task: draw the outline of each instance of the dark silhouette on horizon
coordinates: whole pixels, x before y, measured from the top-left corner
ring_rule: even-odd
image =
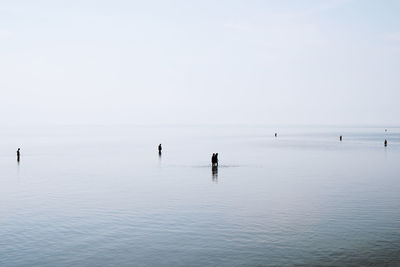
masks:
[[[341,134],[339,138],[340,140],[341,142],[342,140],[342,136]]]
[[[218,153],[213,153],[212,156],[211,160],[212,164],[212,166],[218,166]]]
[[[20,148],[18,148],[16,152],[17,154],[17,160],[19,163],[20,159]]]
[[[387,140],[385,138],[384,142],[384,146],[387,147]]]
[[[277,137],[277,133],[275,133],[275,137]]]
[[[160,143],[158,146],[158,154],[160,159],[161,159],[162,153],[162,146]]]

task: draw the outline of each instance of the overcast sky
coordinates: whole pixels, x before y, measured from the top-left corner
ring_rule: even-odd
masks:
[[[231,1],[204,0],[198,1],[136,1],[124,0],[94,1],[76,0],[54,1],[36,1],[0,0],[0,123],[139,123],[191,123],[334,124],[399,124],[400,102],[400,1],[353,0],[313,1]]]

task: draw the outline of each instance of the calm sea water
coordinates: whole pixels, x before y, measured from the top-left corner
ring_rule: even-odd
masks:
[[[400,128],[389,128],[386,134],[382,128],[284,127],[279,128],[240,126],[221,127],[189,126],[142,127],[136,126],[47,126],[21,129],[3,127],[0,132],[0,266],[270,266],[317,265],[335,266],[352,265],[400,265]],[[220,165],[217,171],[209,165],[212,152],[219,152]],[[21,147],[21,162],[17,164],[15,154],[16,147]],[[163,153],[159,158],[157,145],[163,143]],[[385,137],[388,141],[388,147],[382,146]],[[339,142],[339,135],[343,135],[343,141]],[[272,136],[278,130],[278,138]]]

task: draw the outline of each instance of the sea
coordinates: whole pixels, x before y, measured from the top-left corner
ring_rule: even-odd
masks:
[[[32,125],[28,126],[0,127],[0,267],[26,266],[400,266],[400,128],[376,126],[287,126],[245,125]],[[219,167],[211,167],[211,155],[218,152]],[[21,147],[20,161],[16,157],[16,149]],[[158,154],[158,144],[163,146],[162,154]]]

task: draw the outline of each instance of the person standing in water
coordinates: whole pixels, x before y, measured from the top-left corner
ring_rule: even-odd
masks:
[[[384,142],[384,146],[387,147],[387,140],[385,138]]]
[[[161,154],[162,149],[162,145],[160,144],[159,143],[158,148],[159,154]]]
[[[339,138],[340,140],[341,142],[342,140],[342,136],[341,134]]]
[[[20,159],[20,148],[18,148],[16,152],[17,154],[17,160],[19,163]]]
[[[211,160],[213,168],[215,166],[218,166],[218,153],[213,153],[212,156]]]
[[[213,153],[211,161],[212,161],[212,166],[218,166],[218,153]]]

